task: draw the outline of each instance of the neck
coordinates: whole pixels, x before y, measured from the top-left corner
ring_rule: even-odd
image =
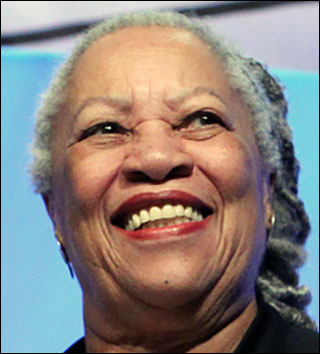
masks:
[[[249,299],[242,298],[228,307],[224,307],[223,311],[210,312],[210,318],[205,319],[205,311],[200,314],[198,305],[196,313],[193,309],[184,310],[183,314],[179,311],[167,311],[159,310],[146,317],[137,309],[131,308],[130,312],[122,308],[121,315],[112,320],[114,314],[110,311],[103,317],[100,310],[85,306],[85,323],[86,331],[85,340],[87,352],[96,353],[209,353],[230,353],[234,352],[257,314],[257,304],[255,296]],[[117,321],[125,313],[127,323]],[[136,321],[131,322],[132,316]]]

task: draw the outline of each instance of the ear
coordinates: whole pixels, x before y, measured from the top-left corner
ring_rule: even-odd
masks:
[[[54,222],[54,215],[53,206],[53,202],[52,198],[50,194],[41,194],[42,198],[46,207],[47,212],[52,221]]]
[[[55,207],[54,199],[52,195],[53,194],[47,193],[41,195],[43,200],[46,207],[47,212],[49,216],[52,221],[54,228],[55,235],[60,244],[64,244],[63,238],[59,229],[57,218],[57,215]]]
[[[273,193],[274,193],[276,177],[276,172],[271,172],[265,176],[264,183],[264,197],[265,217],[265,224],[267,229],[270,229],[272,225],[272,219],[274,215],[274,211],[271,202]]]

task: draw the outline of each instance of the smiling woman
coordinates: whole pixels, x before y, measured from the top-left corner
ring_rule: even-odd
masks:
[[[232,352],[309,353],[317,352],[318,339],[313,322],[303,310],[311,300],[308,289],[299,286],[296,268],[302,265],[304,257],[303,245],[309,232],[309,224],[302,203],[297,196],[298,163],[295,158],[290,130],[286,121],[287,105],[280,85],[260,63],[243,56],[229,44],[197,23],[175,13],[148,12],[115,17],[91,29],[79,43],[52,83],[38,113],[33,148],[34,159],[30,169],[36,191],[42,195],[66,261],[74,270],[83,291],[85,336],[67,352],[160,352],[228,353]]]

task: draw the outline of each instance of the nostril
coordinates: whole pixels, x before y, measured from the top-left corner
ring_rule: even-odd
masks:
[[[167,178],[168,179],[178,178],[187,177],[191,175],[192,171],[189,166],[183,165],[181,165],[174,168],[168,173]]]
[[[122,166],[122,173],[127,180],[131,182],[141,183],[152,182],[160,183],[169,179],[188,177],[192,175],[193,167],[194,166],[192,158],[185,154],[168,153],[163,153],[160,151],[146,152],[144,156],[138,156],[132,155],[126,160]]]
[[[173,168],[165,175],[165,174],[156,173],[139,171],[132,170],[134,171],[127,171],[127,175],[126,173],[127,179],[131,182],[149,183],[155,181],[159,182],[172,179],[179,178],[187,177],[191,175],[192,171],[188,166],[181,165]]]
[[[141,171],[131,171],[127,173],[127,179],[131,182],[151,182],[152,180],[147,174]]]

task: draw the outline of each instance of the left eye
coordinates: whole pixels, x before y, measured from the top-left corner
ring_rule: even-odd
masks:
[[[198,111],[186,117],[180,128],[182,127],[193,125],[197,123],[195,122],[199,122],[198,124],[201,126],[219,124],[225,127],[226,127],[226,125],[220,117],[216,114],[212,112],[208,111]]]
[[[125,132],[126,130],[117,123],[113,122],[104,122],[95,125],[89,128],[82,131],[80,137],[79,141],[83,140],[89,137],[98,133],[105,134],[120,134]]]

